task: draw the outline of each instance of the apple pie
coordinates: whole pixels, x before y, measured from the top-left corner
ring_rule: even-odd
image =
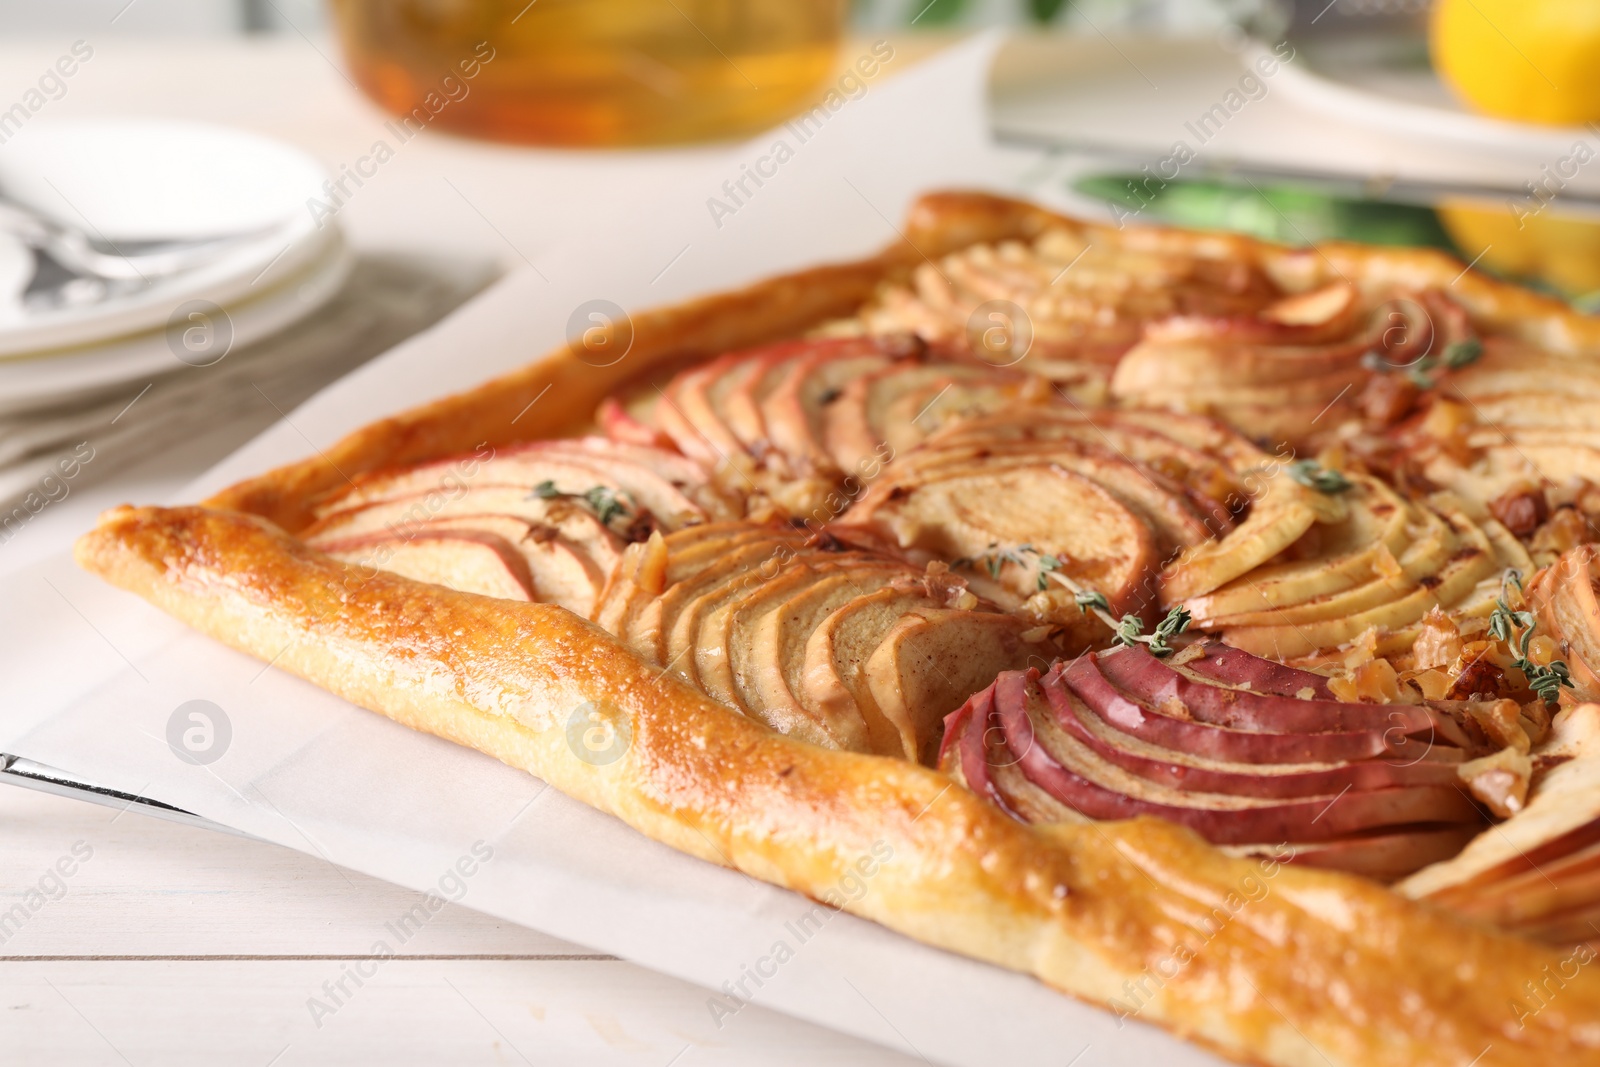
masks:
[[[1164,1027],[1241,1062],[1296,1065],[1600,1064],[1600,578],[1600,321],[1426,251],[1342,245],[1292,249],[1231,235],[1099,226],[986,194],[935,193],[914,204],[901,241],[868,260],[824,266],[633,317],[602,340],[628,350],[623,360],[589,360],[579,340],[489,384],[377,422],[313,457],[235,486],[196,507],[113,509],[76,547],[80,564],[193,626],[373,711],[496,757],[682,851],[834,904],[927,943],[1017,970],[1125,1018]],[[857,901],[828,892],[860,857],[889,855]]]

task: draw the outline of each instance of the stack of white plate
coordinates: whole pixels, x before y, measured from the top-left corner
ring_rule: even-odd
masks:
[[[337,225],[312,203],[330,204],[324,170],[309,156],[267,138],[219,127],[159,120],[49,121],[41,117],[0,145],[0,201],[22,206],[106,249],[132,252],[157,242],[218,240],[202,261],[177,274],[131,279],[90,300],[39,299],[35,253],[21,239],[0,229],[0,420],[143,384],[216,364],[234,352],[303,319],[337,294],[353,262]]]

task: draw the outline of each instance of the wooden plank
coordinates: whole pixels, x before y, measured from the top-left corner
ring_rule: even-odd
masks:
[[[0,786],[0,938],[0,1063],[147,1064],[206,1067],[222,1064],[519,1064],[526,1063],[836,1065],[878,1067],[914,1062],[900,1054],[752,1005],[717,1024],[704,989],[451,904],[402,946],[384,927],[415,904],[420,895],[279,847],[27,790]],[[377,961],[368,955],[378,938],[395,947],[396,957]],[[28,913],[20,924],[4,915],[17,903]],[[30,889],[44,902],[30,911]]]
[[[750,1005],[717,1027],[706,1005],[707,991],[616,961],[396,960],[367,968],[373,973],[328,1013],[307,1007],[312,998],[332,1004],[322,986],[346,975],[348,964],[324,960],[233,961],[0,962],[0,1047],[6,1064],[214,1067],[219,1064],[291,1067],[302,1064],[403,1065],[617,1064],[656,1067],[781,1065],[799,1067],[905,1067],[922,1061]]]
[[[588,949],[449,903],[402,945],[384,929],[415,906],[422,894],[336,867],[313,856],[272,845],[22,789],[0,786],[0,822],[6,847],[0,851],[0,913],[26,898],[26,889],[42,887],[46,902],[17,929],[0,922],[0,956],[348,956],[369,954],[376,939],[385,938],[403,955],[593,955]],[[59,900],[50,874],[62,860],[74,873],[63,878]],[[91,853],[86,860],[74,859],[74,847]]]

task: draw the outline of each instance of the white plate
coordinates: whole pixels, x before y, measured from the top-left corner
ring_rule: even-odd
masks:
[[[31,408],[90,392],[193,367],[211,365],[242,347],[281,330],[316,310],[340,291],[355,258],[335,229],[331,241],[324,243],[321,257],[275,285],[263,284],[254,299],[226,306],[220,316],[201,308],[205,321],[181,317],[170,329],[165,318],[171,309],[164,309],[160,328],[48,359],[0,359],[0,413]],[[191,328],[214,331],[197,346],[183,347],[183,332]]]
[[[258,299],[258,291],[299,275],[328,258],[338,243],[336,226],[318,227],[307,206],[309,198],[320,197],[325,173],[310,156],[263,137],[207,124],[158,120],[67,120],[29,124],[0,149],[0,189],[60,222],[114,242],[237,234],[250,236],[202,268],[155,282],[147,288],[88,306],[50,310],[11,318],[0,334],[0,359],[74,357],[77,349],[162,328],[175,308],[197,299],[225,307]]]
[[[1374,130],[1422,141],[1472,146],[1502,157],[1514,157],[1526,163],[1536,179],[1538,166],[1570,155],[1576,141],[1595,141],[1594,131],[1583,127],[1549,127],[1485,117],[1466,110],[1432,69],[1414,53],[1420,41],[1408,48],[1395,46],[1395,42],[1351,40],[1299,45],[1300,60],[1282,66],[1272,84],[1290,99],[1308,109]],[[1269,51],[1258,44],[1247,60]]]

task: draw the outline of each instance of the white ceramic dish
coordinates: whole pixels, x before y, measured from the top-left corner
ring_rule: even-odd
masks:
[[[41,407],[47,404],[184,369],[217,363],[230,353],[281,330],[317,310],[340,290],[355,260],[351,251],[336,231],[333,240],[324,246],[321,256],[297,273],[262,291],[250,300],[226,306],[221,317],[209,314],[207,321],[183,319],[169,328],[164,318],[158,328],[46,359],[0,359],[0,413]],[[213,332],[186,352],[180,334],[192,324]]]
[[[226,308],[260,303],[264,292],[330,262],[339,243],[336,225],[318,226],[307,205],[311,198],[320,196],[325,173],[311,157],[258,135],[203,124],[157,120],[44,121],[26,126],[0,152],[0,187],[9,195],[63,224],[111,242],[247,234],[208,265],[95,304],[10,316],[0,332],[0,360],[82,359],[88,345],[123,351],[150,330],[163,330],[175,308],[198,299]],[[11,399],[0,384],[0,403]]]
[[[1585,127],[1548,127],[1491,118],[1471,113],[1461,106],[1430,66],[1414,58],[1402,61],[1392,47],[1366,47],[1354,42],[1345,45],[1321,44],[1302,48],[1300,61],[1283,65],[1273,83],[1290,100],[1306,109],[1373,130],[1413,140],[1476,148],[1503,158],[1517,159],[1528,166],[1531,178],[1537,177],[1539,166],[1570,155],[1577,140],[1600,145],[1600,133]],[[1247,61],[1271,50],[1255,45]]]

